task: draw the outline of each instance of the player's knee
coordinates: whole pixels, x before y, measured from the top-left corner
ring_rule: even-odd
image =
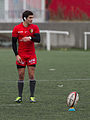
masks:
[[[34,75],[32,73],[29,77],[30,80],[34,80]]]
[[[21,72],[19,74],[19,79],[23,80],[24,78],[24,74],[25,73]]]

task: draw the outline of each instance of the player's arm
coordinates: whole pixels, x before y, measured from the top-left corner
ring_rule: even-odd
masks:
[[[15,56],[18,55],[17,49],[17,45],[18,35],[18,29],[17,28],[19,27],[15,26],[12,32],[12,48],[14,52]]]
[[[40,34],[39,33],[35,33],[34,36],[35,37],[31,37],[31,41],[40,43]]]
[[[12,37],[12,48],[14,52],[15,56],[18,55],[17,48],[17,37]]]
[[[31,37],[31,41],[35,42],[40,43],[40,31],[38,26],[37,25],[33,26],[35,27],[34,30],[34,35],[35,36]]]
[[[23,62],[22,61],[21,57],[18,55],[17,48],[17,39],[19,38],[15,37],[12,37],[12,48],[16,57],[16,61],[19,63]]]
[[[30,37],[24,37],[23,36],[22,41],[27,42],[27,41],[31,41],[35,42],[40,43],[40,34],[39,33],[35,33],[34,36],[35,37],[28,36]]]

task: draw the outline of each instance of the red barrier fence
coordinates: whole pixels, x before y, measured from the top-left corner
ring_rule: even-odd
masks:
[[[59,18],[66,19],[90,19],[90,0],[47,0],[46,2],[46,6],[50,12],[52,18],[52,16],[58,16]]]

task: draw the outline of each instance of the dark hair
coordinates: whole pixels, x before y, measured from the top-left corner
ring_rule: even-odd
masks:
[[[24,11],[22,15],[22,18],[25,22],[25,18],[26,20],[29,15],[33,15],[33,12],[32,12],[28,10],[27,10],[25,11]]]

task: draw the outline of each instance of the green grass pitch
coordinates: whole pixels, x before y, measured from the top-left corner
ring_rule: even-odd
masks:
[[[32,105],[29,101],[29,84],[27,68],[26,70],[24,87],[23,96],[23,103],[21,104],[17,104],[13,101],[17,96],[17,84],[18,76],[16,67],[15,62],[15,57],[12,51],[12,49],[0,49],[0,119],[3,120],[90,120],[90,51],[70,51],[72,50],[66,51],[52,51],[48,52],[48,51],[41,50],[36,51],[37,56],[38,58],[38,62],[35,75],[36,77],[37,82],[36,87],[35,96],[37,100],[37,103],[33,104]],[[80,98],[78,103],[76,107],[76,112],[68,112],[68,108],[66,104],[66,99],[68,95],[68,94],[73,91],[77,91],[79,94]]]

